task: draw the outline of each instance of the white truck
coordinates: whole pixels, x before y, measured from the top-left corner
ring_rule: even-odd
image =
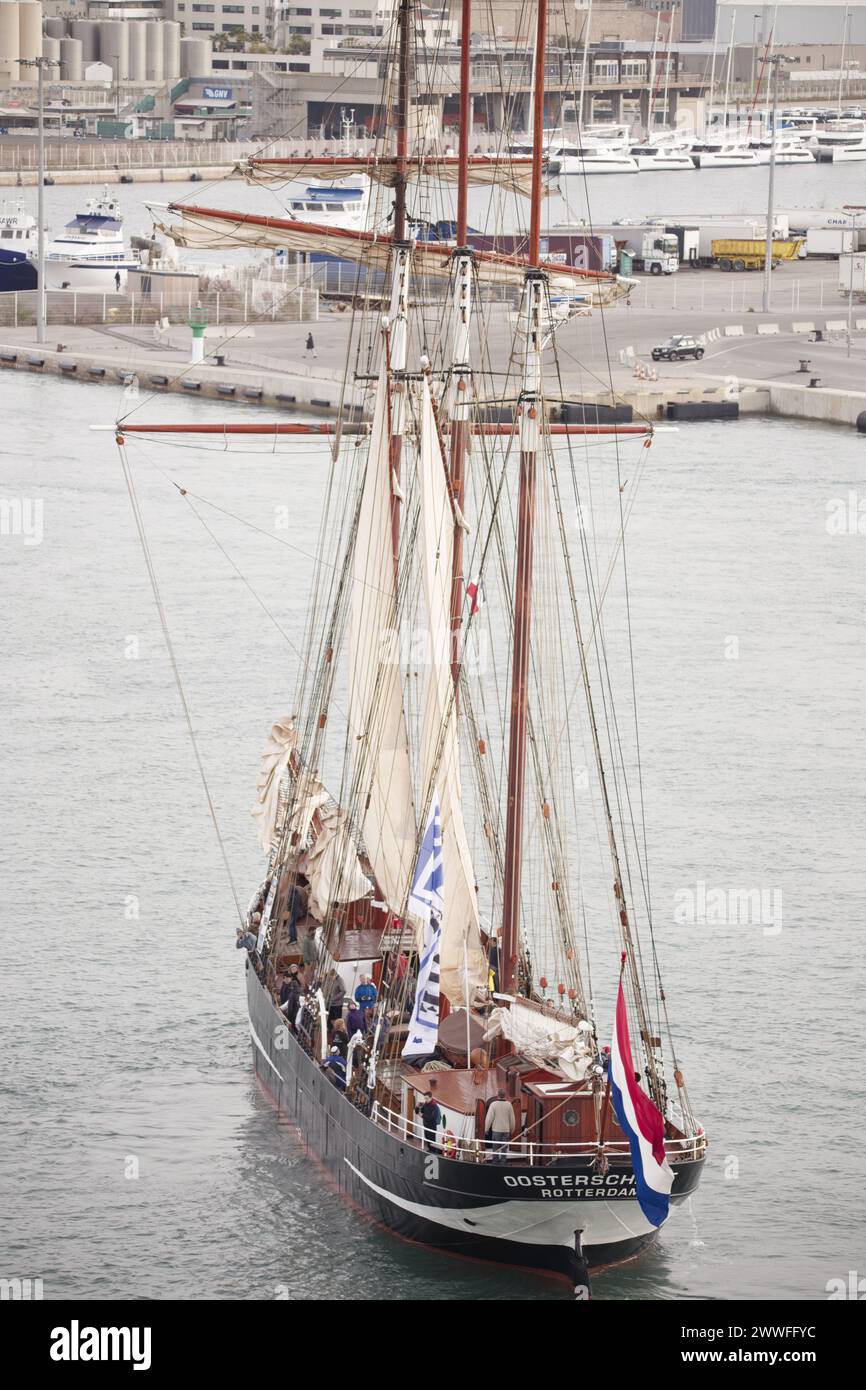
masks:
[[[611,236],[617,246],[617,254],[624,250],[632,259],[634,271],[643,271],[656,275],[675,273],[679,268],[679,252],[677,237],[669,233],[663,225],[624,222],[599,226],[593,225],[592,231],[597,236]]]
[[[849,253],[856,249],[855,243],[856,233],[852,228],[810,228],[806,234],[805,250],[807,257],[838,257]]]
[[[635,268],[641,268],[652,274],[672,274],[679,270],[679,250],[677,237],[660,228],[655,228],[643,233],[640,257],[636,258]]]
[[[846,298],[850,295],[859,300],[866,298],[866,254],[860,253],[839,256],[839,293]]]

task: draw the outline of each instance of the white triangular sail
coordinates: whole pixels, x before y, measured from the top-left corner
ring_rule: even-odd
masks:
[[[353,556],[348,722],[354,743],[355,790],[366,853],[386,903],[399,914],[412,876],[416,846],[416,824],[398,653],[396,577],[392,541],[387,382],[384,366],[378,384]]]
[[[423,795],[429,799],[436,787],[440,794],[444,900],[440,962],[442,989],[452,1003],[463,1004],[468,986],[470,992],[486,983],[487,971],[480,930],[474,870],[463,818],[459,756],[457,705],[454,698],[451,665],[450,603],[452,575],[452,546],[455,521],[427,378],[422,385],[419,451],[421,482],[421,515],[420,538],[423,579],[429,626],[429,657],[420,753],[420,783]]]

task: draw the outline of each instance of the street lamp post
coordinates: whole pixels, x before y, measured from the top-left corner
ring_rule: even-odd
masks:
[[[856,221],[858,213],[866,212],[866,206],[858,205],[843,205],[843,211],[851,215],[852,240],[849,255],[849,273],[846,356],[850,359],[852,346],[853,285],[855,255],[854,248]]]
[[[768,202],[762,311],[766,313],[770,311],[771,286],[774,228],[774,191],[776,156],[777,106],[778,90],[778,76],[780,59],[777,54],[770,60],[773,68],[772,85],[772,122],[770,148]]]
[[[20,66],[37,67],[38,126],[37,173],[37,290],[36,341],[40,344],[44,343],[46,338],[45,236],[44,198],[45,164],[44,135],[44,71],[47,66],[58,66],[58,61],[42,57],[30,59],[19,59]]]

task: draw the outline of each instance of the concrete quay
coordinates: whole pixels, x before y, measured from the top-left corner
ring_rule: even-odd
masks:
[[[851,350],[848,354],[845,311],[836,304],[824,315],[812,308],[767,315],[756,312],[724,314],[720,307],[684,308],[658,302],[673,287],[651,284],[647,306],[620,304],[604,312],[575,318],[557,330],[556,349],[563,396],[576,401],[631,404],[636,414],[653,421],[662,417],[669,402],[738,399],[741,413],[759,413],[852,426],[866,407],[866,309],[854,309]],[[205,362],[191,366],[189,332],[177,326],[161,334],[146,326],[50,326],[48,343],[37,350],[33,327],[0,330],[0,368],[50,372],[77,381],[136,383],[140,395],[175,393],[333,417],[339,412],[342,398],[342,367],[347,351],[350,315],[325,313],[316,323],[265,323],[207,332]],[[472,362],[485,365],[477,378],[478,394],[490,407],[516,400],[520,378],[511,360],[515,324],[513,310],[502,304],[489,307],[484,344],[476,333]],[[651,348],[676,332],[705,339],[703,361],[651,363]],[[365,395],[364,382],[347,389],[345,406],[360,406]],[[309,329],[314,333],[318,358],[306,362],[303,345]],[[545,353],[548,395],[556,378],[553,348]],[[727,277],[707,271],[712,293]],[[822,331],[823,341],[811,341],[815,329]],[[750,293],[761,293],[756,276]]]

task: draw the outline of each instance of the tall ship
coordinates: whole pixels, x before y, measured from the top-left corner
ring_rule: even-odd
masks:
[[[321,434],[329,469],[292,713],[273,723],[263,759],[255,808],[266,865],[240,922],[253,1065],[261,1082],[348,1201],[393,1232],[441,1251],[558,1275],[587,1297],[591,1269],[636,1256],[698,1186],[708,1150],[675,1048],[652,920],[633,691],[625,544],[632,481],[645,466],[652,424],[608,422],[567,403],[558,378],[558,338],[565,325],[628,294],[632,281],[543,259],[547,0],[537,4],[532,153],[473,160],[469,153],[471,0],[462,0],[460,149],[456,157],[415,148],[410,120],[414,4],[403,0],[396,12],[384,102],[395,134],[364,170],[393,200],[388,234],[177,203],[161,228],[182,245],[249,245],[336,254],[385,277],[387,291],[354,311],[346,379],[366,390],[364,404],[333,422],[145,424],[141,409],[116,427],[124,460],[130,434],[190,444],[211,434],[226,448],[266,434],[275,448]],[[468,247],[469,187],[500,183],[527,198],[527,254],[518,258]],[[454,246],[412,240],[424,184],[457,191]],[[334,162],[253,157],[250,178],[334,180]],[[492,359],[488,326],[496,306],[512,340],[501,358]]]

